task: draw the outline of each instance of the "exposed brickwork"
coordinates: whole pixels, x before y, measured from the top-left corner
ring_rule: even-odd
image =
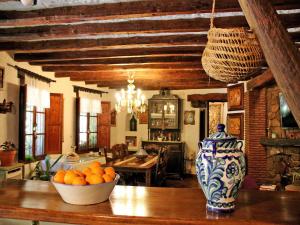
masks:
[[[260,140],[262,137],[266,137],[267,118],[267,114],[266,109],[267,109],[266,98],[266,88],[258,90],[250,91],[245,93],[245,132],[245,149],[247,158],[248,166],[248,174],[252,176],[259,182],[263,182],[266,180],[267,168],[267,161],[265,148],[260,144]]]

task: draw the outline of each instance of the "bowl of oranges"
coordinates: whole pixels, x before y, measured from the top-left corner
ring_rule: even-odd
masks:
[[[115,173],[114,169],[110,167],[103,168],[99,162],[92,162],[89,166],[85,168],[81,171],[77,170],[58,170],[51,180],[53,184],[57,191],[65,202],[72,204],[79,205],[86,205],[95,204],[106,201],[109,197],[111,193],[119,179],[119,175]]]

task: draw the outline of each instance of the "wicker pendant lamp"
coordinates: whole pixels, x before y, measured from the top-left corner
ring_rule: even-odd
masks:
[[[215,10],[215,0],[213,0],[212,12],[211,16],[210,29],[208,32],[208,41],[202,56],[202,65],[207,74],[211,77],[217,80],[228,83],[233,83],[245,79],[258,71],[261,67],[263,63],[263,53],[255,36],[252,32],[243,27],[226,29],[218,28],[214,27],[213,23]]]

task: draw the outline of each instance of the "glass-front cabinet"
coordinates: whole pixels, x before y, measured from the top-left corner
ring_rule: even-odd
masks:
[[[181,104],[181,100],[175,95],[171,95],[169,91],[162,90],[159,95],[155,95],[150,99],[148,101],[149,105],[149,109],[148,113],[149,119],[150,139],[154,140],[161,137],[165,139],[172,140],[177,140],[179,136],[178,134],[180,129],[180,122]]]
[[[162,100],[156,99],[150,99],[149,102],[149,117],[150,122],[149,127],[151,129],[179,129],[178,116],[178,111],[179,99],[166,99]]]

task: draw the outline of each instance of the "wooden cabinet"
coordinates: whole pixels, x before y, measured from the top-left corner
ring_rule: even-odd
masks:
[[[181,102],[180,100],[177,96],[173,95],[172,96],[169,92],[163,91],[158,95],[154,95],[151,99],[148,100],[149,106],[148,116],[149,120],[148,121],[149,129],[163,129],[161,130],[170,129],[168,130],[176,129],[180,129],[180,122]]]
[[[162,147],[166,147],[168,150],[168,154],[167,169],[168,176],[173,176],[173,175],[178,178],[182,178],[184,173],[184,158],[185,144],[184,142],[170,141],[142,141],[142,147],[148,151],[157,151]]]

